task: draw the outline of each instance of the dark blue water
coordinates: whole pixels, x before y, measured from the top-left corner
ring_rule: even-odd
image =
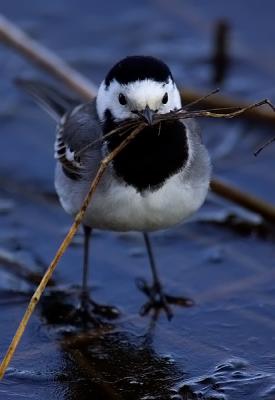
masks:
[[[162,314],[155,324],[149,317],[139,317],[138,311],[145,299],[135,286],[135,277],[151,278],[141,235],[97,232],[92,243],[92,290],[97,301],[118,305],[122,312],[121,318],[102,331],[91,329],[87,332],[62,322],[62,316],[68,306],[77,303],[77,291],[73,285],[79,285],[81,278],[82,234],[78,235],[60,263],[54,277],[55,289],[48,289],[29,325],[5,379],[0,384],[0,399],[148,399],[203,399],[254,400],[275,398],[275,264],[274,230],[258,217],[210,194],[204,207],[191,221],[179,227],[152,235],[156,256],[165,286],[172,292],[189,296],[195,300],[195,306],[187,309],[176,309],[173,321],[169,323]],[[230,65],[221,84],[222,93],[253,101],[266,97],[275,100],[274,2],[248,2],[159,0],[132,2],[120,0],[115,2],[75,1],[44,2],[35,0],[25,3],[14,1],[1,1],[0,10],[36,39],[53,50],[98,85],[114,61],[130,54],[151,54],[164,59],[170,66],[180,86],[210,91],[214,86],[211,59],[214,27],[218,20],[225,18],[230,27]],[[3,355],[23,313],[34,287],[30,278],[30,271],[40,274],[51,260],[71,221],[55,200],[53,182],[54,161],[53,156],[54,123],[23,94],[16,90],[12,81],[18,76],[51,80],[11,50],[0,46],[0,122],[1,130],[0,185],[0,351]],[[255,148],[274,133],[274,128],[239,120],[221,121],[202,121],[204,139],[212,155],[214,174],[271,202],[275,199],[274,170],[274,147],[269,147],[257,160],[252,156]]]

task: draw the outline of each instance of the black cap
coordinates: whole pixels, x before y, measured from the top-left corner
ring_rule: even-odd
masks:
[[[158,59],[150,56],[130,56],[123,59],[113,66],[105,78],[105,82],[106,86],[109,86],[110,82],[115,79],[122,84],[127,84],[139,80],[150,79],[154,80],[158,82],[167,82],[170,77],[173,81],[173,78],[169,68],[165,63]]]

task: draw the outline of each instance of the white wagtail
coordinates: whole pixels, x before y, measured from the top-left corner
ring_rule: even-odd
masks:
[[[158,59],[147,56],[129,56],[114,65],[101,84],[96,98],[83,105],[49,86],[38,82],[20,80],[20,84],[54,117],[58,124],[55,145],[55,157],[57,161],[55,179],[55,187],[61,203],[67,213],[74,216],[80,208],[103,157],[117,147],[124,140],[125,135],[114,134],[104,139],[104,135],[116,128],[125,120],[143,117],[147,122],[147,126],[119,153],[107,170],[101,180],[83,220],[84,237],[83,298],[91,304],[96,312],[103,309],[88,297],[88,264],[89,244],[92,228],[118,231],[138,231],[143,232],[153,277],[153,284],[149,285],[143,280],[139,280],[139,286],[149,298],[143,309],[143,314],[152,309],[164,308],[169,319],[172,315],[169,303],[188,305],[187,299],[166,295],[159,280],[149,238],[147,232],[168,228],[184,220],[195,212],[204,202],[208,190],[210,174],[210,165],[208,153],[201,141],[199,130],[194,120],[190,119],[170,121],[162,121],[160,125],[151,125],[155,115],[167,113],[182,107],[180,95],[168,66]]]

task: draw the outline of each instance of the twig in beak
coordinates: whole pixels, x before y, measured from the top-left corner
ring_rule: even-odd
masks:
[[[186,109],[190,109],[188,108],[192,107],[197,104],[203,101],[209,97],[218,93],[220,90],[221,89],[217,88],[215,89],[209,93],[189,103],[185,105],[182,109],[182,110]]]
[[[254,156],[258,156],[258,155],[262,150],[273,142],[275,141],[275,137],[272,138],[267,141],[262,145],[254,152]]]

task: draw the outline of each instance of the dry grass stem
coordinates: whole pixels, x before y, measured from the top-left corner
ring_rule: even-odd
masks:
[[[80,96],[85,100],[89,100],[96,95],[97,91],[96,85],[72,68],[53,52],[46,48],[38,42],[34,40],[16,25],[2,15],[0,15],[0,41],[13,48],[33,63],[34,63],[65,84],[69,88]],[[244,108],[248,106],[244,103],[233,98],[228,98],[223,95],[214,96],[204,95],[203,93],[185,88],[180,91],[183,102],[193,103],[195,104],[203,99],[203,103],[206,108],[232,108]],[[246,118],[261,122],[275,124],[275,115],[267,111],[260,109],[254,108],[249,110],[245,115]],[[215,90],[212,94],[216,94],[219,90]]]
[[[246,112],[264,105],[266,105],[272,109],[275,113],[275,107],[267,98],[242,108],[231,107],[214,109],[206,110],[197,110],[187,111],[190,107],[201,102],[206,98],[210,97],[218,91],[217,89],[202,97],[196,101],[188,104],[184,107],[180,109],[163,114],[155,114],[152,126],[153,125],[159,124],[164,121],[169,121],[192,118],[200,118],[204,117],[209,118],[216,118],[231,119],[240,116]],[[100,138],[90,143],[84,147],[75,154],[79,156],[83,152],[89,148],[100,142],[104,142],[108,138],[113,135],[117,133],[121,135],[125,135],[130,129],[137,127],[144,122],[143,115],[137,114],[137,118],[133,119],[129,119],[125,121],[115,129],[108,133],[104,135]],[[263,146],[264,148],[270,141]],[[215,111],[219,111],[218,113]],[[261,150],[260,148],[258,152]]]
[[[243,101],[239,100],[235,98],[227,97],[224,95],[217,95],[208,97],[200,103],[207,109],[226,109],[233,108],[238,109],[245,108],[249,105]],[[260,108],[253,108],[248,110],[243,116],[243,118],[253,121],[257,123],[263,123],[273,125],[275,125],[275,114],[267,110]],[[195,101],[200,97],[204,96],[200,93],[189,89],[185,89],[180,91],[183,102],[187,103]]]
[[[275,137],[274,137],[270,139],[260,146],[254,153],[255,156],[259,156],[258,155],[264,148],[268,146],[275,141]]]
[[[212,179],[210,186],[212,191],[221,196],[233,202],[237,203],[241,206],[251,211],[261,215],[265,219],[270,222],[275,223],[275,206],[272,205],[261,199],[241,191],[233,186],[223,182],[218,179]]]
[[[83,202],[82,206],[75,219],[68,233],[58,249],[50,265],[44,275],[32,297],[23,317],[20,323],[8,349],[4,357],[0,366],[0,379],[2,379],[8,367],[16,349],[25,330],[29,320],[54,271],[59,261],[65,252],[71,241],[76,233],[79,226],[90,203],[92,197],[101,178],[109,164],[119,153],[144,127],[145,123],[141,124],[131,132],[119,146],[105,157],[101,162],[97,173],[90,187],[90,189]]]
[[[97,89],[89,80],[73,69],[65,62],[53,52],[46,48],[36,41],[34,40],[18,27],[2,15],[0,13],[0,41],[14,48],[25,57],[65,84],[69,88],[89,100],[96,95]]]
[[[203,117],[212,118],[222,118],[229,119],[237,117],[245,113],[261,106],[266,105],[271,108],[272,111],[275,112],[275,106],[267,99],[265,99],[260,101],[244,107],[228,107],[224,109],[222,108],[217,109],[201,110],[197,110],[189,111],[184,108],[178,111],[173,111],[167,114],[162,114],[158,115],[155,119],[156,123],[163,120],[169,120],[182,119]],[[197,101],[203,101],[203,98],[202,98]],[[209,97],[212,93],[206,96]],[[231,112],[230,110],[236,110]],[[217,112],[214,111],[221,111]],[[226,111],[228,112],[221,112]]]
[[[92,83],[70,67],[60,58],[37,42],[33,40],[15,25],[0,15],[0,40],[15,49],[24,56],[41,67],[62,82],[69,88],[86,100],[90,100],[96,93],[96,88]],[[35,291],[0,367],[0,379],[3,377],[24,332],[28,322],[60,259],[66,250],[80,225],[92,197],[101,178],[109,164],[114,158],[146,125],[143,120],[129,121],[115,131],[123,135],[130,130],[134,129],[115,150],[102,160],[96,176],[91,184],[90,189],[68,233],[55,254],[54,258]],[[228,100],[220,96],[213,99],[210,95],[215,94],[217,90],[206,95],[185,90],[181,93],[185,102],[189,101],[188,105],[180,110],[155,117],[154,125],[165,121],[189,118],[207,117],[214,118],[232,118],[244,114],[256,120],[275,124],[275,113],[266,112],[258,109],[259,106],[266,104],[274,111],[274,107],[267,99],[248,106],[239,103],[233,99]],[[239,191],[220,181],[212,181],[211,186],[213,191],[242,205],[259,213],[275,222],[275,208],[268,204],[249,195]],[[188,108],[199,103],[204,104],[208,109],[189,112]],[[116,133],[112,131],[108,135]]]

